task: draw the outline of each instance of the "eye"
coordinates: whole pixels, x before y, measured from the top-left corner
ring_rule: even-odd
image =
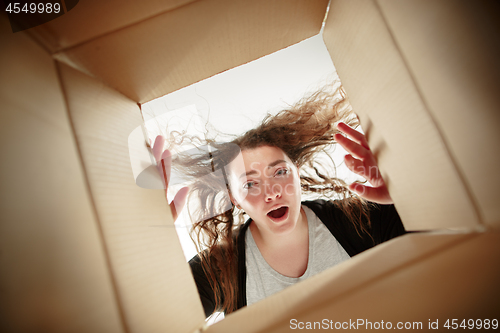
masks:
[[[257,183],[254,181],[250,181],[246,182],[243,186],[243,188],[248,190],[249,189],[255,186],[256,186]]]
[[[275,173],[275,176],[284,176],[288,174],[289,172],[290,171],[286,168],[282,168],[278,169]]]

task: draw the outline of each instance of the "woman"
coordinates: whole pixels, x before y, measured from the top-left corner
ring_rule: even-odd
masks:
[[[193,232],[197,241],[199,254],[189,261],[207,317],[215,311],[229,313],[281,290],[288,286],[335,265],[379,243],[405,233],[404,228],[394,207],[386,186],[378,171],[377,164],[364,136],[351,127],[359,125],[340,87],[334,94],[319,92],[274,116],[268,116],[261,125],[228,143],[221,144],[208,140],[211,153],[175,159],[172,164],[196,180],[190,189],[191,198],[199,200],[198,216],[194,216]],[[320,171],[321,167],[316,156],[335,143],[342,145],[350,154],[344,158],[349,169],[369,181],[372,186],[357,184],[346,186],[343,182]],[[161,163],[163,174],[169,175],[171,154],[163,151],[164,138],[158,137],[153,148],[155,158]],[[182,206],[187,194],[187,189],[181,189],[171,205],[175,218],[177,209]],[[318,193],[327,198],[337,195],[337,200],[302,201],[302,193]],[[236,221],[244,212],[250,217],[244,225]],[[229,206],[219,194],[225,191],[229,194]],[[229,207],[217,211],[218,207]]]

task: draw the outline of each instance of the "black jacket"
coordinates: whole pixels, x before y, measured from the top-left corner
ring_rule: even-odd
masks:
[[[319,200],[302,202],[302,204],[310,208],[325,225],[345,250],[351,257],[376,245],[393,238],[406,233],[405,229],[395,208],[393,205],[384,205],[372,204],[370,211],[370,221],[371,225],[369,230],[371,237],[364,233],[362,238],[356,231],[355,227],[348,219],[346,215],[331,201]],[[202,268],[199,257],[195,256],[189,262],[198,290],[205,312],[206,317],[211,315],[215,309],[215,297],[208,280]],[[251,220],[249,220],[240,228],[236,242],[238,257],[238,290],[237,309],[246,306],[246,273],[245,250],[245,234],[250,224]]]

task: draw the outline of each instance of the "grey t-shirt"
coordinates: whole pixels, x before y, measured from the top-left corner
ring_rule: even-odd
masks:
[[[303,275],[297,278],[293,278],[282,275],[274,270],[265,260],[261,254],[252,236],[250,229],[247,230],[245,237],[246,265],[247,276],[246,289],[247,305],[252,304],[283,289],[340,263],[350,258],[347,253],[327,228],[315,214],[307,207],[303,205],[302,207],[306,214],[308,224],[309,238],[309,252],[307,269]]]

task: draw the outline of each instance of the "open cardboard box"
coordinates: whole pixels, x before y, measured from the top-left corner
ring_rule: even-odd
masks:
[[[202,307],[174,228],[153,228],[149,225],[174,225],[162,191],[142,189],[135,184],[129,157],[129,134],[142,123],[140,104],[231,68],[253,60],[319,33],[329,3],[325,0],[184,0],[127,2],[86,0],[58,19],[22,33],[11,33],[6,16],[1,14],[0,112],[1,174],[1,297],[2,331],[101,332],[244,332],[285,331],[300,327],[298,323],[331,321],[335,323],[376,323],[421,322],[424,330],[437,320],[441,330],[446,320],[500,319],[500,195],[500,157],[497,146],[500,141],[499,46],[497,15],[499,6],[493,2],[357,0],[333,0],[322,34],[335,66],[374,149],[396,205],[407,230],[418,231],[382,244],[306,281],[226,317],[223,321],[206,328]],[[144,141],[138,140],[131,149],[143,149]]]

